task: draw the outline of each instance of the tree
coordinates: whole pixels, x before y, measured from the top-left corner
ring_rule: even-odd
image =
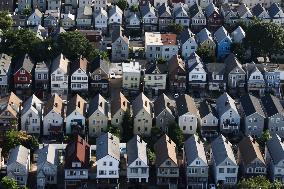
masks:
[[[156,156],[154,152],[149,148],[147,146],[147,157],[149,161],[149,162],[154,163],[156,158]]]
[[[207,48],[198,47],[196,51],[196,52],[205,63],[214,62],[215,60],[215,56],[213,56],[211,55],[211,51]]]
[[[283,185],[277,181],[273,183],[271,183],[268,179],[263,176],[258,176],[250,178],[246,179],[243,179],[238,183],[237,188],[240,189],[260,188],[263,189],[280,189]]]
[[[122,125],[122,141],[125,142],[129,141],[133,136],[133,121],[131,116],[129,110],[125,112],[123,118],[122,123],[121,127]]]
[[[183,31],[184,27],[183,25],[178,23],[179,24],[175,23],[170,25],[170,29],[173,33],[178,34],[182,33],[180,32]]]
[[[31,9],[30,8],[26,8],[23,10],[23,14],[27,16],[31,14]]]
[[[138,12],[139,10],[139,9],[138,5],[134,4],[136,5],[132,5],[130,8],[130,11],[133,12]]]
[[[181,147],[183,143],[184,139],[184,136],[178,124],[176,123],[174,123],[170,125],[168,129],[168,134],[169,138],[170,138],[175,142],[178,147]]]
[[[13,23],[13,19],[12,18],[7,11],[0,11],[0,29],[2,30],[6,30],[12,27]]]
[[[165,64],[166,62],[166,60],[162,58],[158,58],[157,60],[157,64]]]
[[[119,138],[121,138],[121,133],[119,128],[111,125],[108,125],[107,130],[107,132],[109,132],[115,136]]]
[[[231,45],[231,49],[232,53],[236,54],[237,58],[242,62],[245,60],[246,54],[246,49],[243,43],[232,43]]]
[[[283,54],[284,52],[284,29],[276,24],[271,22],[266,22],[254,21],[248,28],[246,32],[246,36],[244,40],[245,45],[250,48],[252,56],[254,59],[260,56],[265,57],[269,57],[270,59],[272,55],[277,54]]]
[[[13,179],[8,177],[3,177],[1,180],[0,187],[1,185],[1,189],[18,189],[17,183],[16,180]]]
[[[124,9],[125,11],[128,7],[128,2],[125,0],[119,0],[116,5],[124,12]]]

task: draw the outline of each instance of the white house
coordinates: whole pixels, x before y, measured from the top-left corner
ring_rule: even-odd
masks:
[[[151,63],[147,65],[146,68],[144,75],[144,83],[145,91],[149,92],[147,93],[152,93],[153,91],[156,95],[160,91],[162,91],[166,89],[167,75],[167,68],[165,64],[161,64]]]
[[[89,91],[88,90],[88,74],[87,70],[88,66],[88,62],[86,58],[81,58],[75,62],[72,63],[70,67],[71,83],[71,91],[80,92],[80,93]]]
[[[62,4],[61,0],[47,0],[47,9],[50,10],[61,10],[61,2]]]
[[[188,10],[184,4],[179,4],[179,6],[174,7],[174,16],[175,22],[176,24],[180,24],[184,26],[185,27],[189,27],[190,25],[190,21],[189,16],[187,10]]]
[[[135,135],[132,139],[127,142],[126,151],[127,149],[127,177],[128,181],[133,181],[144,182],[148,182],[149,173],[149,169],[147,156],[147,152],[146,148],[147,144],[142,139],[142,138],[137,135]]]
[[[138,91],[140,86],[141,68],[139,62],[131,61],[133,62],[127,63],[122,63],[122,89],[128,91]]]
[[[21,145],[18,146],[10,150],[7,163],[7,177],[11,178],[17,181],[17,184],[20,186],[25,186],[27,185],[28,175],[30,167],[30,150]]]
[[[109,25],[116,24],[121,25],[122,23],[122,17],[123,13],[121,9],[116,5],[114,6],[112,6],[109,11],[108,14],[109,20],[108,18],[108,23]]]
[[[22,131],[26,131],[29,134],[36,134],[40,135],[40,129],[42,118],[43,106],[43,102],[40,100],[34,95],[33,95],[30,97],[24,102],[22,111],[21,112],[21,129]]]
[[[97,138],[96,155],[97,174],[97,178],[98,180],[103,179],[115,179],[117,182],[119,178],[119,173],[120,167],[119,169],[120,157],[120,150],[119,146],[120,142],[118,138],[110,133],[105,133]]]
[[[27,25],[30,26],[34,26],[41,25],[42,19],[43,14],[42,13],[39,9],[35,9],[32,13],[27,19]]]
[[[92,26],[92,14],[93,16],[92,7],[87,5],[86,6],[80,7],[78,8],[76,21],[77,27],[84,28],[88,28]]]
[[[107,10],[107,6],[108,2],[107,0],[95,0],[93,1],[94,5],[95,6],[93,6],[95,10],[96,11],[102,8],[103,10]]]
[[[199,89],[201,88],[205,88],[206,84],[206,79],[207,73],[205,69],[205,67],[200,57],[194,52],[194,53],[190,55],[187,63],[188,73],[188,84],[190,88],[195,88]]]
[[[76,22],[75,19],[75,15],[70,13],[66,14],[61,14],[61,20],[60,18],[61,26],[65,29],[69,29],[75,26]]]
[[[98,10],[94,11],[93,16],[93,24],[96,30],[97,29],[102,30],[102,31],[106,31],[108,26],[108,16],[107,11],[102,8],[101,8]]]
[[[196,105],[193,98],[190,96],[186,94],[184,95],[180,95],[176,100],[176,104],[178,116],[178,124],[180,128],[184,134],[195,134],[196,132],[199,115]]]
[[[197,42],[196,42],[194,33],[189,30],[191,29],[186,29],[182,31],[179,36],[179,40],[181,53],[183,58],[187,58],[193,53],[197,50],[198,46]]]

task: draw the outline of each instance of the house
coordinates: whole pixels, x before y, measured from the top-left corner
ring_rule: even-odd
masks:
[[[129,7],[131,7],[133,5],[139,5],[139,1],[137,0],[127,0]]]
[[[195,134],[196,132],[198,122],[199,118],[199,113],[193,98],[190,96],[186,94],[182,95],[180,95],[176,100],[177,113],[178,117],[178,124],[183,134]]]
[[[111,46],[112,62],[116,62],[125,61],[129,56],[129,38],[123,34],[121,28],[119,28],[118,31],[114,31],[112,34],[112,42]]]
[[[226,89],[225,71],[225,67],[226,65],[222,63],[210,63],[206,64],[207,75],[208,83],[208,87],[209,91],[225,91]]]
[[[187,8],[181,4],[177,5],[179,6],[174,7],[173,11],[174,19],[175,24],[180,24],[186,28],[189,28],[190,24],[190,20],[188,12],[187,13],[188,8]]]
[[[78,2],[79,7],[88,6],[92,6],[92,0],[79,0],[79,4]]]
[[[186,88],[186,80],[187,74],[185,66],[185,63],[179,55],[174,55],[168,62],[168,74],[170,87],[171,91],[178,92],[185,92]]]
[[[281,8],[277,3],[273,3],[268,9],[268,13],[269,15],[272,20],[272,22],[276,24],[281,26],[282,25],[283,27],[284,23],[284,13],[282,8],[281,10]]]
[[[224,23],[226,24],[233,25],[238,21],[238,17],[237,12],[234,7],[231,7],[230,4],[224,3],[226,4],[222,4],[220,8],[220,12],[223,17]]]
[[[107,101],[99,94],[97,94],[90,102],[89,104],[87,117],[88,119],[88,124],[89,128],[88,129],[90,138],[91,137],[99,136],[102,133],[106,131],[107,129],[109,118],[109,105]]]
[[[206,27],[206,18],[203,12],[201,7],[197,4],[192,5],[189,9],[191,26],[191,28],[193,31],[198,32],[204,28]]]
[[[141,137],[137,135],[135,135],[132,139],[128,141],[126,146],[127,154],[127,180],[129,181],[144,182],[148,183],[149,174],[149,170],[147,154],[147,148],[146,150],[147,143],[145,143]]]
[[[139,91],[140,87],[141,68],[141,65],[138,63],[140,62],[131,61],[130,63],[122,63],[122,90],[128,92],[135,92],[135,93]]]
[[[94,11],[93,16],[93,24],[94,28],[102,31],[105,32],[107,31],[108,23],[108,16],[107,11],[102,8],[101,8],[98,10]]]
[[[65,100],[67,99],[69,82],[68,80],[69,72],[69,60],[62,54],[61,54],[56,57],[56,58],[52,60],[51,69],[50,67],[51,81],[51,94],[53,94],[57,93],[61,98]]]
[[[20,112],[22,108],[22,100],[12,92],[9,94],[8,94],[0,99],[0,132],[0,141],[2,138],[4,134],[5,136],[6,131],[13,130],[18,130],[18,119],[20,116]]]
[[[32,3],[34,10],[36,8],[40,10],[41,12],[45,12],[46,10],[47,5],[47,1],[37,0],[33,0],[33,3]]]
[[[14,68],[14,87],[17,95],[18,94],[20,96],[30,96],[32,92],[32,79],[34,72],[34,65],[35,65],[33,61],[28,54],[26,54],[16,61],[16,64]]]
[[[222,26],[214,33],[215,40],[216,38],[217,54],[217,58],[220,59],[224,59],[227,55],[231,53],[231,50],[232,40],[226,29]]]
[[[280,5],[280,1],[278,0],[260,0],[262,1],[256,0],[243,0],[241,1],[249,7],[249,8],[253,8],[255,6],[259,3],[263,6],[265,7],[263,8],[269,8],[269,6],[270,6],[274,3],[279,3]]]
[[[76,24],[75,15],[70,13],[66,14],[61,14],[61,16],[60,20],[61,24],[64,29],[68,29],[73,28]]]
[[[160,185],[178,184],[179,172],[179,166],[177,160],[177,152],[176,145],[167,135],[163,135],[163,136],[159,138],[157,142],[154,145],[154,149],[156,156],[155,162],[156,170],[157,184]]]
[[[250,10],[245,4],[242,4],[238,6],[237,10],[237,14],[239,18],[239,20],[240,20],[247,24],[250,23],[253,17],[253,15]]]
[[[265,160],[267,167],[267,171],[269,174],[269,178],[273,181],[280,181],[282,184],[284,181],[284,167],[283,163],[284,159],[284,145],[283,141],[278,135],[274,134],[273,133],[272,138],[270,138],[267,142],[265,148]]]
[[[156,125],[155,126],[161,130],[166,133],[168,133],[168,127],[173,124],[175,124],[176,106],[176,105],[175,101],[169,98],[166,94],[162,93],[154,102],[154,118],[156,121]]]
[[[22,27],[26,27],[26,22],[27,18],[26,15],[20,14],[14,14],[16,15],[12,15],[13,23],[13,27],[15,28]]]
[[[47,0],[47,9],[50,10],[61,10],[61,2],[62,4],[61,0]]]
[[[21,186],[25,186],[27,185],[28,175],[30,168],[30,150],[21,145],[19,145],[14,148],[10,150],[8,157],[6,171],[7,169],[7,177],[12,179],[16,180],[18,185]]]
[[[2,53],[1,55],[0,53],[0,88],[1,90],[0,95],[5,94],[7,93],[10,86],[11,81],[10,80],[11,72],[12,68],[11,70],[12,57],[6,54]]]
[[[87,188],[88,178],[88,173],[90,165],[90,145],[82,138],[78,135],[74,138],[76,139],[70,143],[66,146],[65,153],[64,175],[65,184],[65,188],[69,188],[75,185],[83,187],[83,186]]]
[[[89,75],[90,79],[91,89],[104,93],[107,93],[109,88],[109,63],[105,60],[99,57],[96,57],[93,62],[90,63]]]
[[[266,122],[267,127],[270,132],[270,133],[274,133],[282,137],[284,136],[284,124],[283,126],[284,120],[284,110],[280,101],[278,98],[270,94],[269,95],[265,95],[265,96],[261,98],[262,105],[266,114],[267,119]]]
[[[204,48],[209,50],[211,56],[215,56],[216,45],[213,39],[213,37],[211,33],[212,32],[210,32],[205,28],[203,29],[198,33],[197,34],[196,36],[197,42],[200,48]]]
[[[159,31],[167,31],[171,28],[169,28],[173,22],[173,18],[169,5],[166,3],[164,3],[160,5],[157,10],[158,14],[158,19]]]
[[[204,145],[197,135],[193,135],[185,141],[184,146],[184,165],[186,166],[186,170],[187,184],[190,187],[195,188],[207,188],[208,178],[209,167],[207,161],[205,152],[204,147]]]
[[[76,23],[77,27],[82,28],[86,28],[86,29],[91,27],[92,25],[92,15],[93,17],[92,7],[87,5],[86,6],[80,7],[79,6],[77,14]]]
[[[198,45],[195,39],[195,35],[190,29],[186,29],[182,31],[179,36],[179,41],[181,53],[182,57],[186,59],[187,58],[193,53],[197,50]]]
[[[165,64],[152,63],[148,63],[150,64],[146,65],[146,69],[144,73],[144,89],[147,93],[156,95],[160,93],[158,92],[164,91],[166,88],[167,72],[167,68]]]
[[[245,76],[246,78],[245,72],[242,67],[242,66],[237,58],[234,54],[229,54],[224,61],[225,67],[225,75],[227,82],[227,86],[231,89],[238,89],[244,88],[245,82]]]
[[[200,120],[201,132],[202,136],[216,136],[219,132],[218,113],[217,115],[216,107],[213,107],[207,100],[203,100],[200,104],[199,107],[198,112],[199,110]]]
[[[156,9],[149,3],[145,4],[147,5],[140,6],[140,10],[142,21],[142,26],[145,32],[148,32],[157,31],[158,27],[158,18],[156,13]]]
[[[64,111],[64,104],[62,99],[56,94],[54,94],[47,102],[44,107],[43,120],[43,135],[46,136],[55,136],[59,134],[62,134],[63,130],[63,123],[65,118]]]
[[[18,3],[18,12],[23,13],[24,10],[29,9],[27,10],[32,10],[32,6],[31,8],[32,4],[32,0],[19,0]]]
[[[66,14],[70,13],[73,14],[77,13],[75,11],[77,10],[78,4],[79,3],[78,0],[65,0],[65,1],[62,8],[62,14]]]
[[[244,36],[246,36],[244,31],[241,26],[238,26],[231,34],[232,42],[235,43],[242,43],[244,38],[246,37]]]
[[[153,3],[152,3],[154,7],[158,7],[165,3],[167,3],[167,1],[165,0],[153,0]]]
[[[241,117],[243,117],[243,121],[244,131],[245,135],[255,136],[260,137],[262,134],[264,129],[265,119],[266,117],[262,107],[259,99],[254,96],[250,95],[251,94],[246,94],[240,98],[240,100],[244,115]]]
[[[27,25],[30,26],[34,26],[41,25],[43,15],[41,11],[40,10],[36,8],[35,10],[34,8],[34,10],[27,19]]]
[[[263,64],[264,68],[264,74],[266,85],[266,91],[271,92],[272,92],[278,96],[280,95],[280,75],[281,71],[278,64],[266,63]]]
[[[119,146],[120,142],[118,137],[115,136],[108,132],[101,135],[97,138],[96,156],[97,174],[97,181],[100,180],[106,179],[111,180],[116,180],[116,182],[118,182],[120,169],[119,165],[120,163],[120,150]]]
[[[0,11],[4,11],[13,12],[15,9],[15,1],[13,0],[1,0],[0,3]]]
[[[216,31],[217,29],[218,28],[222,26],[223,24],[223,18],[219,11],[219,10],[212,1],[206,8],[205,11],[205,13],[207,21],[207,28],[211,31]]]
[[[225,134],[231,133],[235,134],[239,132],[240,120],[240,115],[237,109],[235,100],[233,100],[226,92],[217,98],[216,103],[216,109],[219,117],[219,121],[220,131],[222,133],[227,133]]]
[[[51,28],[55,29],[59,25],[60,13],[61,13],[59,9],[55,9],[57,10],[46,10],[44,16],[43,26],[47,28]]]
[[[116,5],[114,6],[113,6],[109,9],[108,14],[108,24],[111,25],[120,25],[122,24],[123,16],[122,18],[123,14],[122,10]]]
[[[37,157],[38,155],[37,162],[37,174],[36,172],[37,188],[39,189],[43,189],[48,185],[56,185],[57,183],[57,176],[59,161],[59,155],[57,150],[54,144],[48,144],[42,148],[37,150]]]
[[[199,56],[194,52],[189,56],[187,64],[188,78],[188,83],[189,89],[204,89],[206,86],[206,80],[207,72],[206,72],[204,64]]]
[[[132,103],[132,109],[134,122],[134,126],[133,133],[139,135],[148,136],[151,134],[153,113],[152,110],[152,105],[150,101],[144,94],[145,93],[140,93],[135,99]]]
[[[243,68],[246,73],[247,91],[250,92],[260,95],[263,95],[265,90],[266,85],[264,77],[264,72],[263,65],[261,64],[256,64],[253,62],[251,63],[245,63],[247,64],[243,65]]]
[[[158,59],[162,59],[167,60],[171,59],[174,55],[178,54],[178,46],[176,38],[176,34],[166,33],[166,34],[155,32],[145,32],[145,51],[146,57],[148,61],[152,61]]]
[[[49,70],[50,62],[42,61],[44,62],[37,62],[35,66],[35,72],[34,70],[35,80],[35,92],[36,96],[37,96],[41,99],[45,99],[49,96],[50,82]]]
[[[140,18],[138,14],[139,13],[133,12],[130,11],[126,17],[125,15],[126,19],[125,18],[126,26],[126,31],[129,30],[131,30],[128,32],[132,32],[139,31],[141,30],[141,23]]]
[[[71,134],[80,134],[84,135],[86,128],[85,130],[87,107],[87,103],[82,97],[77,94],[71,98],[67,104],[66,121],[66,134],[70,135]]]
[[[32,30],[36,35],[39,39],[43,40],[47,38],[48,37],[48,33],[47,28],[46,30],[43,26],[39,25],[36,25],[38,26],[35,26]]]
[[[77,60],[70,65],[71,85],[71,91],[77,93],[86,93],[88,90],[88,69],[87,71],[88,66],[88,62],[86,58],[81,58]]]
[[[121,123],[122,124],[125,114],[130,114],[130,103],[124,95],[120,92],[119,91],[119,95],[115,95],[115,97],[111,99],[111,125],[119,127],[122,131]]]
[[[266,163],[265,161],[259,145],[251,136],[245,136],[238,145],[238,157],[239,161],[238,161],[240,172],[247,177],[251,177],[261,175],[266,175]]]
[[[232,148],[232,144],[222,135],[221,135],[215,139],[211,144],[211,161],[213,165],[213,173],[215,182],[224,186],[235,186],[237,182],[238,168],[238,167]]]
[[[267,10],[259,3],[253,7],[251,13],[252,11],[253,16],[255,16],[257,18],[266,22],[270,22],[270,17]]]
[[[40,100],[34,95],[32,95],[24,102],[22,111],[21,112],[21,130],[26,132],[29,134],[35,134],[40,135],[41,131],[41,125],[43,109],[43,102]]]
[[[93,0],[93,5],[95,6],[93,6],[95,11],[96,11],[102,8],[103,10],[107,10],[107,2],[108,4],[107,0],[95,0],[94,2]]]

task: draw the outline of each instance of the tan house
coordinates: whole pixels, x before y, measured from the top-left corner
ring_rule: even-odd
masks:
[[[209,31],[205,28],[203,29],[196,35],[198,44],[200,48],[204,48],[209,50],[210,51],[210,55],[213,56],[215,55],[216,45],[213,39],[213,37],[210,31]]]
[[[130,110],[130,104],[126,97],[120,92],[115,98],[112,98],[111,103],[111,125],[117,126],[121,126],[125,112]]]

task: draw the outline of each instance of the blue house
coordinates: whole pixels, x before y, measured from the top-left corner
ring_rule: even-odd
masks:
[[[215,33],[214,36],[216,41],[217,51],[217,57],[220,61],[220,59],[224,59],[227,55],[231,53],[231,48],[232,40],[227,31],[222,25]]]

